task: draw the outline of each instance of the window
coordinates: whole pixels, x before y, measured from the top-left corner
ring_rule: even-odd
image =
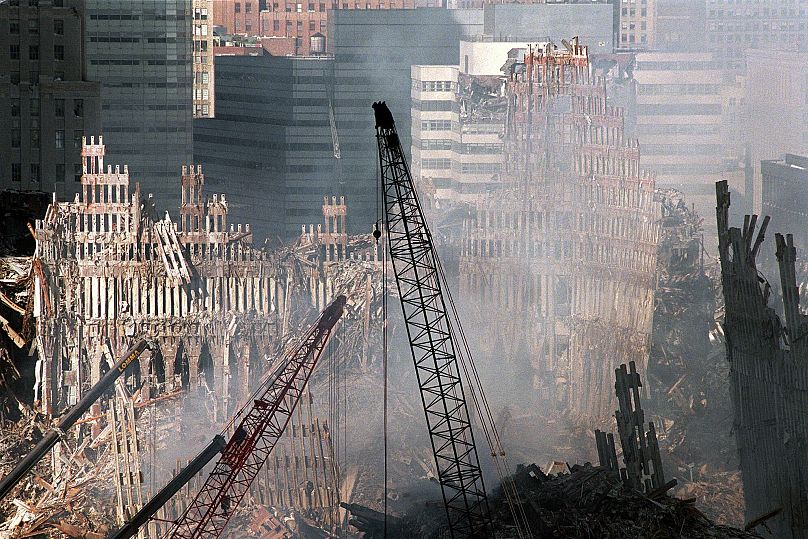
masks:
[[[204,84],[208,84],[209,82],[209,74],[208,72],[204,72],[200,75],[202,75],[202,83]]]
[[[321,12],[325,12],[325,5],[324,3],[320,3],[319,6],[319,11]]]
[[[245,25],[245,31],[247,32],[251,32],[252,30],[252,26],[250,22],[246,22]]]
[[[10,76],[11,84],[19,84],[20,82],[20,75],[18,71],[13,71]]]
[[[59,118],[63,118],[65,114],[65,99],[55,99],[54,104],[55,113],[55,117]]]
[[[74,130],[73,143],[73,147],[79,150],[82,146],[82,142],[83,132],[80,130]]]
[[[63,0],[52,0],[52,3],[54,7],[64,7],[64,5]]]
[[[11,20],[9,23],[9,33],[11,34],[15,34],[15,35],[20,33],[20,27],[19,20]]]
[[[29,80],[30,84],[34,85],[39,84],[39,72],[38,70],[34,70],[29,73]]]
[[[59,61],[63,61],[65,57],[64,54],[64,46],[62,45],[55,45],[54,48],[54,59]]]
[[[75,163],[73,166],[74,180],[74,182],[78,183],[82,180],[81,179],[83,172],[83,165],[79,163]]]
[[[21,163],[11,163],[11,180],[17,182],[21,182]]]
[[[32,148],[40,148],[40,138],[39,119],[31,119],[31,135],[30,139]]]
[[[83,101],[82,99],[75,99],[74,102],[74,116],[79,117],[83,117],[84,112]]]
[[[209,105],[202,105],[202,115],[207,116],[209,115]]]
[[[234,5],[234,9],[235,13],[240,13],[241,11],[241,4],[238,2],[237,1]]]
[[[20,115],[20,102],[19,98],[13,98],[10,100],[11,106],[11,116],[14,117],[19,117]]]
[[[64,35],[64,20],[60,19],[54,19],[53,23],[54,25],[54,34],[57,35]]]
[[[278,20],[274,20],[273,23],[273,32],[279,32],[280,30],[280,21]]]
[[[36,45],[32,45],[30,46],[29,47],[29,60],[38,60],[39,58],[39,47]]]
[[[30,181],[35,182],[39,182],[40,180],[40,168],[39,164],[35,164],[33,162],[30,166]]]
[[[56,130],[55,133],[55,148],[58,149],[64,149],[64,134],[65,136],[64,130]]]
[[[252,6],[250,2],[246,2],[245,5],[245,13],[251,13],[252,11]]]
[[[29,19],[28,22],[28,30],[29,34],[38,34],[39,32],[39,23],[38,19]]]
[[[28,0],[28,3],[29,7],[36,7],[39,5],[39,1],[37,0]]]
[[[21,142],[21,133],[20,129],[12,129],[11,134],[11,148],[20,148]]]
[[[60,71],[55,71],[54,74],[54,80],[56,81],[60,81],[64,80],[64,72]]]
[[[309,30],[310,32],[314,32],[315,30],[315,21],[310,21],[309,24]]]
[[[66,169],[64,164],[56,164],[55,167],[55,179],[57,182],[64,181]]]
[[[39,117],[40,113],[40,102],[39,98],[31,98],[29,102],[30,106],[29,111],[31,116]]]
[[[20,48],[18,44],[11,44],[10,46],[10,50],[9,52],[11,61],[12,60],[19,60],[20,54]]]
[[[296,24],[297,32],[298,34],[302,32],[302,21],[297,21],[297,26]]]
[[[308,2],[308,11],[313,13],[315,4],[310,2],[309,4]]]

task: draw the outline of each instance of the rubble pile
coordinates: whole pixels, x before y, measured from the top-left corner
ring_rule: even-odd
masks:
[[[103,539],[115,526],[113,520],[115,495],[112,479],[115,473],[108,442],[111,437],[111,429],[106,429],[97,437],[78,440],[71,436],[62,442],[52,458],[44,459],[35,467],[32,481],[24,481],[5,499],[0,502],[0,539],[9,539],[13,537],[62,537],[92,539]],[[0,465],[0,476],[5,476],[42,436],[46,427],[32,415],[19,422],[15,431],[7,430],[0,442],[0,449],[3,455]]]
[[[729,393],[728,368],[720,328],[717,323],[721,309],[717,270],[713,263],[705,264],[701,250],[701,218],[683,202],[680,192],[670,189],[657,191],[662,203],[662,238],[658,260],[658,279],[651,350],[648,370],[649,402],[648,409],[657,426],[660,447],[668,476],[678,480],[677,496],[696,498],[698,507],[718,522],[739,526],[743,524],[743,492],[738,473],[737,452],[732,434],[732,407]]]
[[[24,400],[26,396],[17,394],[28,390],[21,382],[23,376],[19,370],[32,370],[30,361],[25,361],[33,331],[31,321],[31,288],[32,272],[31,259],[19,257],[0,258],[0,425],[19,419],[21,415],[20,400]]]
[[[550,476],[544,474],[537,465],[519,466],[513,477],[523,501],[522,505],[531,524],[533,537],[598,538],[652,537],[659,538],[754,538],[758,535],[714,523],[696,508],[693,499],[677,499],[661,491],[646,494],[626,486],[616,473],[606,467],[587,464],[570,466],[568,472]],[[510,519],[510,512],[499,492],[495,492],[491,502],[496,521],[507,523]]]

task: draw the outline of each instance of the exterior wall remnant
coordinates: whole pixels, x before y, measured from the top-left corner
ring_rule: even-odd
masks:
[[[772,288],[758,269],[757,260],[770,219],[765,216],[759,228],[757,215],[745,216],[743,228],[729,227],[730,194],[726,182],[716,182],[718,233],[722,283],[725,306],[724,330],[734,413],[734,432],[737,442],[746,502],[745,513],[746,521],[759,521],[762,517],[772,537],[808,538],[808,452],[805,444],[808,439],[808,351],[804,337],[808,319],[801,309],[795,264],[798,255],[792,235],[776,234],[776,251],[783,305],[769,306]]]
[[[615,400],[609,388],[612,370],[621,362],[635,361],[639,372],[646,372],[654,299],[656,257],[659,234],[653,178],[640,170],[638,142],[623,137],[623,110],[607,105],[605,80],[592,72],[587,50],[574,39],[560,51],[551,44],[526,54],[523,62],[512,63],[506,85],[507,111],[505,119],[503,189],[480,197],[465,224],[460,263],[460,294],[504,312],[501,318],[486,321],[500,337],[480,345],[489,346],[491,355],[532,364],[532,385],[537,397],[568,411],[573,419],[588,424],[607,419]]]

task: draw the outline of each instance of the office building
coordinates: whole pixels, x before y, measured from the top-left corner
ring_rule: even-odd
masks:
[[[80,0],[40,2],[35,6],[15,0],[0,4],[0,126],[0,189],[55,192],[60,198],[70,198],[77,192],[82,171],[81,140],[83,134],[96,131],[100,128],[100,84],[88,81],[85,69],[82,20],[83,4]]]
[[[214,0],[214,24],[223,27],[227,33],[258,37],[267,49],[274,55],[319,55],[325,52],[326,40],[329,39],[328,22],[329,13],[335,10],[382,10],[411,9],[416,7],[414,0],[315,0],[301,1],[283,0],[279,1],[261,0]]]
[[[368,231],[377,219],[376,193],[378,188],[377,171],[377,153],[372,102],[382,100],[386,101],[394,116],[402,145],[409,158],[411,117],[411,65],[457,65],[461,38],[482,34],[482,10],[451,10],[425,8],[413,10],[340,10],[333,13],[330,32],[334,64],[335,117],[342,155],[342,174],[345,179],[345,194],[350,218],[348,224],[349,233]]]
[[[788,51],[756,50],[748,53],[746,58],[745,103],[743,114],[745,135],[744,139],[749,149],[749,158],[752,169],[752,186],[753,198],[752,211],[761,214],[763,186],[760,165],[761,161],[779,159],[788,153],[802,155],[808,143],[808,53]]]
[[[192,56],[193,40],[193,18],[192,3],[187,0],[134,0],[123,2],[116,0],[86,0],[86,17],[87,77],[102,82],[102,130],[109,143],[106,149],[109,161],[128,164],[137,174],[133,181],[139,182],[143,192],[153,192],[158,200],[168,208],[177,207],[177,194],[172,185],[181,166],[192,162],[193,82]]]
[[[770,0],[762,2],[758,0],[737,0],[730,3],[718,0],[707,0],[706,23],[707,45],[715,52],[716,58],[725,70],[738,73],[744,71],[747,51],[754,49],[769,49],[783,51],[808,51],[808,4],[803,0]]]
[[[412,172],[417,185],[430,201],[440,208],[458,204],[475,202],[480,195],[501,187],[504,164],[503,142],[507,104],[504,92],[506,75],[502,70],[510,58],[513,62],[523,57],[530,46],[541,48],[543,44],[507,42],[484,42],[463,40],[460,44],[459,66],[412,66]]]
[[[656,7],[657,0],[619,0],[619,15],[618,42],[617,47],[621,49],[640,50],[654,49],[655,45]]]
[[[687,53],[647,52],[637,54],[634,74],[637,91],[636,104],[637,134],[643,153],[643,168],[655,173],[657,184],[662,187],[672,187],[684,192],[688,200],[695,204],[699,214],[712,221],[715,191],[714,184],[726,170],[739,168],[743,151],[740,132],[734,134],[728,133],[734,117],[731,112],[739,107],[740,87],[725,81],[710,52]],[[708,231],[715,228],[704,225]]]
[[[782,159],[765,160],[760,163],[762,182],[762,214],[771,217],[770,229],[778,233],[793,233],[795,245],[800,253],[805,253],[808,248],[808,157],[786,153]]]
[[[217,113],[215,119],[196,119],[194,128],[195,160],[203,165],[208,184],[226,196],[230,213],[236,220],[249,216],[258,238],[291,240],[300,235],[302,225],[322,222],[323,196],[341,195],[339,169],[335,159],[329,119],[329,98],[333,82],[333,59],[326,57],[303,57],[245,56],[216,56],[217,86]]]
[[[214,38],[212,14],[213,0],[193,0],[193,112],[195,118],[213,117],[215,113],[215,95],[214,86],[215,82],[214,61]]]

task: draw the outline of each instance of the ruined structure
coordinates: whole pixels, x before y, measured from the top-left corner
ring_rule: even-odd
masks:
[[[460,266],[460,293],[504,314],[487,321],[492,339],[479,343],[493,356],[515,363],[531,362],[535,396],[568,409],[573,417],[584,422],[605,419],[614,406],[609,381],[618,362],[632,361],[645,373],[653,309],[654,277],[659,230],[653,178],[640,170],[638,142],[623,137],[623,110],[606,104],[606,81],[592,72],[586,47],[574,40],[559,51],[551,43],[541,49],[528,51],[523,62],[511,63],[505,91],[508,102],[504,141],[505,151],[504,189],[479,198],[465,224]]]
[[[329,358],[294,418],[270,466],[254,485],[253,501],[289,514],[294,510],[310,524],[335,531],[339,526],[338,426],[346,421],[336,404],[340,369],[366,368],[382,335],[370,321],[379,314],[382,289],[380,251],[372,235],[347,235],[345,199],[324,198],[322,225],[304,227],[296,243],[268,251],[254,246],[250,225],[228,223],[228,203],[224,196],[204,194],[205,179],[200,166],[183,166],[180,182],[181,204],[175,217],[157,214],[153,198],[130,185],[129,168],[104,164],[105,145],[101,137],[83,140],[81,191],[72,202],[52,202],[34,228],[36,252],[31,260],[32,299],[28,308],[16,306],[32,323],[30,334],[36,355],[34,406],[48,417],[55,417],[75,402],[110,368],[110,362],[137,338],[149,339],[152,350],[126,373],[126,379],[106,401],[96,403],[86,421],[93,447],[105,447],[104,460],[111,472],[116,523],[120,524],[136,511],[204,441],[205,433],[221,429],[258,383],[302,325],[340,293],[349,297],[349,310],[331,342]],[[173,519],[186,501],[182,495],[164,508],[160,518]],[[153,522],[147,536],[158,536],[165,526]],[[181,434],[188,447],[172,447]],[[17,333],[19,347],[29,344]]]
[[[734,414],[734,426],[746,499],[745,513],[747,521],[763,522],[774,537],[789,538],[808,538],[808,452],[805,447],[808,435],[808,348],[804,339],[808,320],[801,309],[795,270],[796,252],[792,236],[776,234],[776,250],[783,304],[770,306],[772,288],[757,267],[756,257],[761,247],[769,218],[765,218],[757,233],[757,216],[746,217],[742,228],[730,227],[728,220],[730,197],[726,181],[716,183],[718,236],[725,309],[724,328]]]

